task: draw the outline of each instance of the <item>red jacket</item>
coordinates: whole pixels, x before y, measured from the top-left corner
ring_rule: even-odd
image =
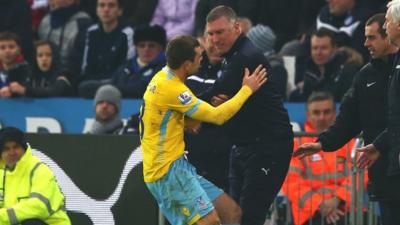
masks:
[[[291,160],[289,171],[285,181],[282,187],[282,192],[290,199],[294,225],[301,225],[310,219],[318,211],[320,203],[325,199],[331,198],[335,196],[343,200],[346,204],[344,210],[348,210],[350,205],[351,191],[350,187],[351,183],[351,160],[350,156],[352,148],[354,144],[354,139],[340,149],[334,152],[325,152],[321,151],[313,155],[300,160],[294,157]],[[303,137],[294,139],[294,149],[296,150],[300,144],[315,141],[316,137]],[[316,132],[309,122],[305,123],[305,132]]]

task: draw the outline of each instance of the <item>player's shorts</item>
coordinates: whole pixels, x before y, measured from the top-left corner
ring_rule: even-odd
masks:
[[[201,176],[197,174],[195,169],[183,156],[172,163],[167,173],[157,181],[145,183],[157,201],[160,209],[172,225],[192,225],[211,212],[214,208],[212,202],[218,197],[223,194],[223,191]]]

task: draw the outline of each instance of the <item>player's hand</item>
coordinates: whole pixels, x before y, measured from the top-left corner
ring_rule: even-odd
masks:
[[[25,95],[26,89],[25,87],[21,85],[17,82],[11,82],[9,86],[10,87],[10,91],[13,93],[19,94],[21,95]]]
[[[309,142],[311,143],[306,143],[299,146],[299,147],[293,154],[294,157],[298,157],[300,159],[304,158],[304,157],[312,155],[320,151],[322,147],[321,143],[319,142]]]
[[[0,97],[3,98],[10,98],[12,94],[10,88],[7,86],[0,89]]]
[[[267,73],[265,68],[263,68],[261,64],[253,71],[253,72],[251,75],[247,67],[245,70],[243,81],[243,86],[245,85],[251,88],[253,92],[253,93],[259,89],[267,80]]]
[[[230,97],[226,95],[222,94],[220,94],[216,96],[213,96],[211,100],[211,104],[216,107],[222,104],[228,100],[230,99]]]
[[[372,164],[376,162],[380,155],[380,153],[376,147],[372,144],[370,144],[361,148],[357,149],[357,151],[362,153],[358,159],[357,162],[357,167],[362,168],[367,168],[371,166]]]
[[[326,199],[321,202],[319,206],[319,210],[322,216],[327,216],[333,212],[338,207],[339,203],[339,199],[335,197],[331,197],[333,198]]]
[[[188,117],[185,117],[185,132],[192,134],[198,134],[201,128],[201,121],[195,120]]]
[[[345,216],[345,212],[337,208],[335,209],[331,212],[331,213],[326,216],[326,220],[328,224],[334,224],[335,222],[339,221],[341,217]]]

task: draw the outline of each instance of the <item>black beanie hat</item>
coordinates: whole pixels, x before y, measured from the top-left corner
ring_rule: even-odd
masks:
[[[143,41],[153,41],[160,44],[161,46],[165,47],[167,42],[166,37],[166,33],[164,28],[158,25],[154,25],[152,26],[140,26],[135,29],[133,37],[135,46],[137,44]]]
[[[23,132],[17,128],[13,127],[5,127],[0,130],[0,152],[2,152],[4,147],[7,142],[12,141],[16,142],[17,143],[22,146],[25,151],[27,147],[27,144],[25,140],[25,136]]]

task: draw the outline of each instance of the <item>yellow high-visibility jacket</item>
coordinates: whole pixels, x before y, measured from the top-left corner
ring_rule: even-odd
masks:
[[[57,183],[54,175],[50,168],[39,160],[38,158],[32,155],[32,151],[29,146],[21,159],[17,163],[15,168],[11,171],[6,168],[4,160],[0,160],[0,225],[9,225],[19,224],[25,220],[30,219],[39,219],[50,225],[70,225],[71,223],[65,209],[65,198]]]

